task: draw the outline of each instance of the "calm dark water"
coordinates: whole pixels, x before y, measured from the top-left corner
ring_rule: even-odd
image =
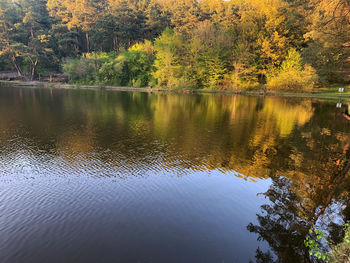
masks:
[[[336,102],[323,102],[307,99],[249,97],[229,95],[197,95],[157,94],[85,90],[64,90],[12,87],[0,87],[0,262],[10,263],[65,262],[246,262],[308,262],[308,252],[302,243],[312,223],[324,228],[333,240],[340,239],[339,225],[350,217],[349,191],[350,181],[346,170],[350,135],[350,122],[342,115],[346,108],[336,108]]]

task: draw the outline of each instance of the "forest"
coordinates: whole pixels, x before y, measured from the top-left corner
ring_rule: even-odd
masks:
[[[350,0],[148,0],[0,0],[0,71],[16,71],[20,79],[28,81],[37,80],[39,76],[51,72],[64,73],[72,84],[142,87],[155,87],[169,89],[231,90],[235,91],[254,90],[265,90],[310,91],[316,87],[333,83],[344,83],[350,61]]]

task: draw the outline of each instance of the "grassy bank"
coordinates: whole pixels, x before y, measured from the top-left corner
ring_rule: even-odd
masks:
[[[10,86],[34,88],[37,87],[47,88],[68,89],[84,89],[103,90],[126,91],[151,92],[161,92],[184,93],[197,93],[228,94],[236,94],[256,96],[268,96],[291,97],[317,98],[326,99],[350,99],[350,86],[340,85],[332,85],[328,87],[320,88],[316,89],[312,92],[292,92],[278,91],[274,92],[252,91],[243,91],[221,90],[201,90],[179,89],[172,90],[170,89],[144,88],[125,87],[105,86],[94,86],[71,84],[40,82],[35,81],[31,82],[13,81],[0,81],[0,86]],[[344,88],[344,92],[342,93],[339,92],[339,88]]]

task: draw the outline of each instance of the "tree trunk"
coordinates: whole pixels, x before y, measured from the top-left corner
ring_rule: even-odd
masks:
[[[36,69],[38,63],[38,59],[36,59],[36,60],[32,66],[31,70],[30,81],[33,81],[34,79],[34,77]]]
[[[114,35],[113,42],[113,49],[116,54],[118,51],[118,38],[115,36]]]
[[[89,35],[87,31],[85,35],[86,39],[86,44],[87,52],[90,52],[89,39]]]
[[[75,50],[78,54],[79,50],[79,46],[75,44],[74,45]],[[76,43],[79,43],[78,37],[75,37],[76,41]]]
[[[30,27],[30,33],[33,40],[34,38],[33,26]]]
[[[13,55],[11,58],[12,61],[14,66],[15,66],[16,69],[19,77],[24,77],[23,71],[22,70],[18,64],[16,60],[16,57]]]

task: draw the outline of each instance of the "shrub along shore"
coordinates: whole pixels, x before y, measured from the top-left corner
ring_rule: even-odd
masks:
[[[156,92],[176,93],[183,94],[218,94],[258,96],[269,96],[290,97],[311,98],[315,98],[337,100],[350,100],[350,87],[347,87],[340,84],[330,86],[326,88],[320,88],[316,90],[308,92],[303,91],[299,92],[287,92],[279,91],[275,92],[260,90],[262,91],[246,91],[224,90],[210,90],[188,89],[167,89],[147,87],[142,88],[114,86],[98,85],[92,85],[72,84],[53,82],[44,82],[34,81],[30,82],[24,81],[10,81],[0,80],[0,87],[13,87],[36,88],[70,89],[87,89],[94,90],[117,91],[147,92],[151,93]],[[338,88],[344,88],[344,92],[340,93]]]

